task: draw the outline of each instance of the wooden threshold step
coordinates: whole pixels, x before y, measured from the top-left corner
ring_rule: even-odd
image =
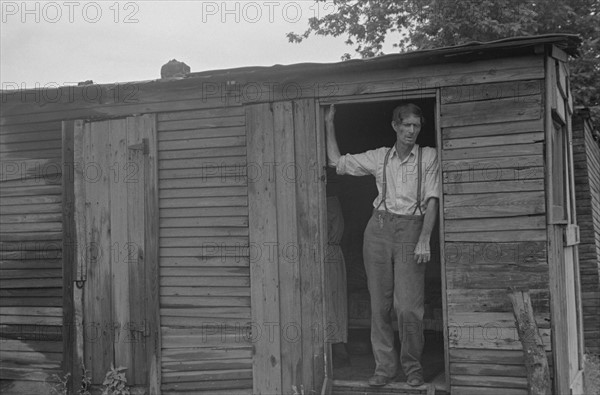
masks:
[[[428,383],[418,387],[413,387],[405,383],[393,382],[383,387],[370,387],[367,382],[363,381],[333,380],[333,385],[332,394],[335,395],[357,394],[364,395],[417,395],[435,395],[435,386]]]

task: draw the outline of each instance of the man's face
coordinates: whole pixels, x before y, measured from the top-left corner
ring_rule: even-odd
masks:
[[[398,121],[393,121],[392,125],[397,135],[397,140],[401,142],[410,146],[415,144],[417,138],[421,129],[421,122],[420,117],[410,115],[402,120],[402,122]]]

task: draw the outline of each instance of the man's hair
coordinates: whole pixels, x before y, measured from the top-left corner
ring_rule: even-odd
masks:
[[[416,105],[412,103],[407,104],[403,104],[396,107],[393,112],[393,121],[397,121],[402,123],[404,119],[412,115],[420,118],[422,127],[425,123],[425,119],[420,108]]]

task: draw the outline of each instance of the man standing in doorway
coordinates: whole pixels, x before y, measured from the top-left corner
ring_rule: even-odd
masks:
[[[392,307],[397,317],[401,345],[400,362],[410,386],[418,386],[424,384],[421,358],[424,342],[423,332],[425,263],[430,260],[430,236],[436,220],[439,195],[439,167],[436,150],[429,147],[419,147],[415,143],[425,120],[419,107],[413,104],[407,104],[396,107],[393,112],[392,125],[398,139],[392,148],[384,147],[358,154],[341,155],[336,140],[334,122],[335,108],[332,104],[326,115],[328,165],[336,168],[337,173],[359,176],[374,175],[379,194],[373,203],[374,209],[364,233],[363,253],[371,304],[371,340],[376,366],[375,372],[368,382],[373,386],[385,386],[397,375],[398,355],[394,348],[394,333],[391,318]]]

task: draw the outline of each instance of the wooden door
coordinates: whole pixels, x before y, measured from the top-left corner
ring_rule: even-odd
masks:
[[[76,123],[74,136],[76,216],[78,255],[79,259],[75,284],[82,289],[83,335],[83,362],[95,386],[101,385],[107,372],[112,367],[125,367],[127,380],[134,393],[158,393],[158,304],[157,219],[156,170],[156,132],[154,115],[121,119]]]

